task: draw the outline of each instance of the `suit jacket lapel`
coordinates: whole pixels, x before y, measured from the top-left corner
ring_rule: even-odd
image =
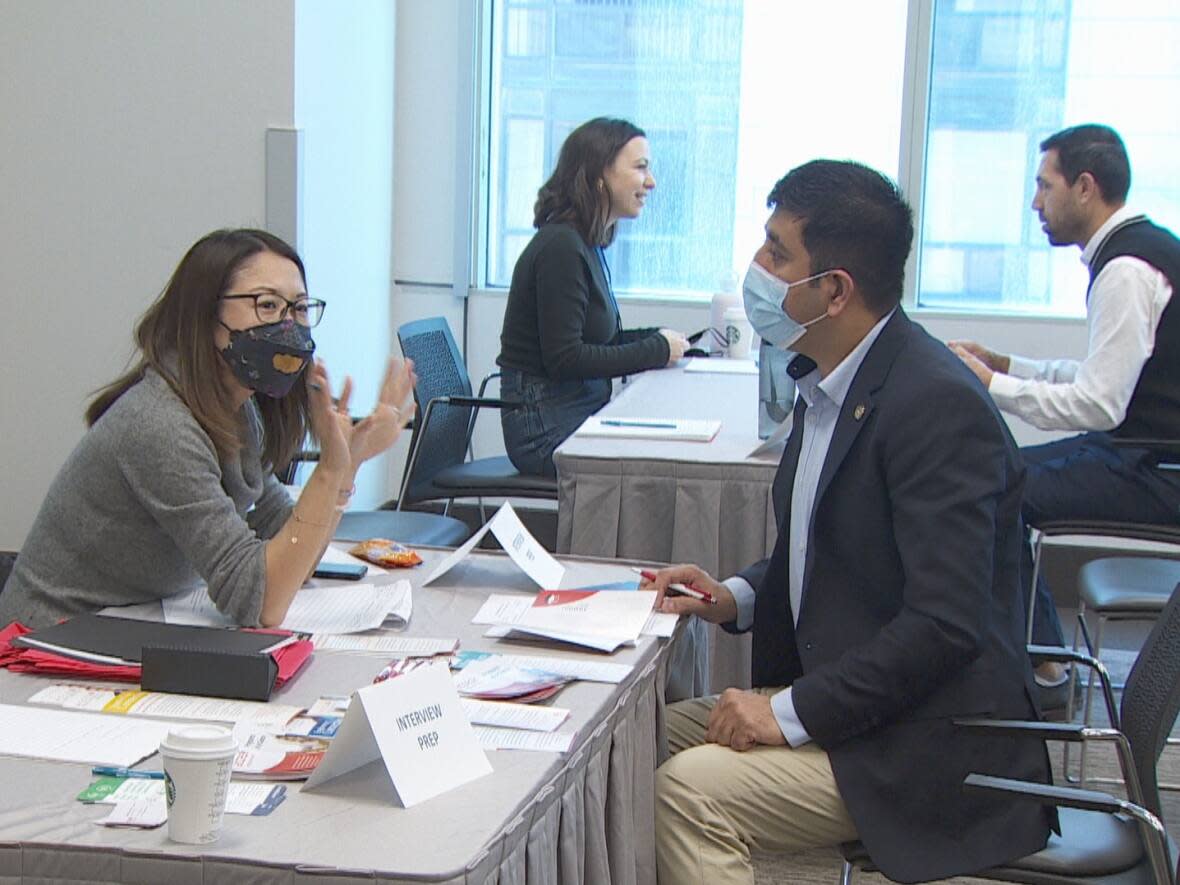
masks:
[[[909,334],[911,323],[899,306],[868,351],[849,389],[841,408],[821,473],[815,499],[818,508],[828,487],[874,407],[873,397],[883,384],[896,356]]]

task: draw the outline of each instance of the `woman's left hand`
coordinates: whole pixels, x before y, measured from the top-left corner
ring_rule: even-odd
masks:
[[[411,359],[397,360],[391,357],[380,389],[377,402],[371,413],[351,428],[349,446],[354,471],[364,462],[388,449],[397,439],[402,429],[412,420],[416,407],[411,397],[416,379]]]

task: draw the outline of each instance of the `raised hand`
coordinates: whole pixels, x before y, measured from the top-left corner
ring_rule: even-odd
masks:
[[[412,395],[416,379],[411,359],[399,360],[390,358],[376,403],[371,413],[351,428],[351,434],[349,446],[354,470],[367,460],[388,449],[398,437],[401,431],[412,419],[416,408]]]

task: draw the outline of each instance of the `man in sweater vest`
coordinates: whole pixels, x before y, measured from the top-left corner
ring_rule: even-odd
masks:
[[[1134,441],[1180,441],[1180,308],[1173,306],[1172,294],[1180,280],[1180,243],[1174,235],[1125,206],[1131,173],[1124,143],[1113,129],[1099,125],[1079,125],[1054,134],[1040,144],[1042,155],[1032,205],[1052,246],[1080,246],[1090,279],[1086,302],[1089,341],[1086,359],[1037,361],[996,353],[972,341],[951,342],[951,347],[983,381],[999,407],[1045,430],[1085,431],[1079,435],[1022,450],[1028,469],[1022,515],[1029,526],[1063,518],[1155,523],[1180,522],[1180,472],[1160,467],[1161,447]],[[1033,640],[1037,644],[1062,644],[1061,626],[1043,579],[1038,580]],[[1065,673],[1058,664],[1043,664],[1036,673],[1041,688],[1064,687]],[[1031,571],[1031,551],[1025,551],[1026,589]]]

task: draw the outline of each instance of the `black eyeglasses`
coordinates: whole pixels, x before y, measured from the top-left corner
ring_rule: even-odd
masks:
[[[290,301],[274,293],[261,293],[257,294],[229,294],[221,296],[221,300],[232,300],[251,299],[254,303],[254,309],[260,323],[268,324],[282,321],[289,313],[297,324],[307,327],[315,327],[322,318],[327,303],[319,299],[301,298],[294,301]]]

